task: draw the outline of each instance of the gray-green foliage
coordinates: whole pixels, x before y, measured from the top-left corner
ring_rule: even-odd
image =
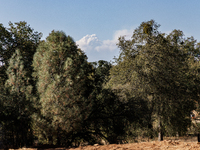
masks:
[[[31,123],[32,105],[31,101],[32,93],[32,86],[30,85],[29,78],[27,75],[27,71],[24,68],[24,62],[20,52],[20,50],[16,50],[13,54],[11,58],[10,57],[9,65],[6,72],[8,77],[6,81],[5,86],[7,90],[8,96],[7,94],[7,98],[4,99],[3,104],[5,110],[4,115],[11,119],[6,119],[4,120],[5,128],[10,127],[7,129],[7,133],[10,129],[12,131],[14,140],[16,142],[12,143],[12,144],[16,146],[21,146],[29,144],[31,144],[31,143],[30,139],[33,138],[28,136],[32,134],[31,131]]]
[[[70,36],[66,36],[63,32],[59,31],[52,31],[45,41],[41,42],[34,57],[33,67],[35,71],[34,76],[37,80],[37,90],[39,94],[39,99],[41,115],[48,120],[49,126],[56,130],[59,128],[64,131],[71,136],[74,132],[78,132],[82,127],[82,122],[87,118],[91,103],[90,98],[90,86],[91,82],[88,77],[89,77],[91,70],[91,66],[87,63],[87,58],[83,52],[78,48],[73,40]]]
[[[16,49],[20,49],[22,55],[26,64],[25,63],[25,67],[28,66],[30,68],[33,58],[33,56],[40,41],[42,34],[34,31],[26,22],[22,21],[12,24],[14,23],[9,22],[9,28],[5,28],[1,23],[0,26],[0,52],[1,62],[5,64],[6,65],[8,65],[9,60],[15,51]]]
[[[16,50],[16,51],[11,58],[9,62],[9,66],[7,70],[8,80],[7,80],[5,85],[10,88],[10,92],[12,93],[16,93],[21,94],[23,93],[23,96],[28,98],[30,93],[31,93],[32,88],[33,87],[29,85],[29,78],[27,76],[27,71],[24,70],[24,62],[20,52],[20,50]]]
[[[120,37],[118,45],[120,49],[120,56],[116,60],[116,66],[111,71],[111,77],[110,84],[115,85],[119,84],[123,86],[128,84],[132,91],[132,96],[136,97],[139,95],[144,98],[148,99],[150,108],[152,111],[152,116],[154,116],[156,120],[160,120],[165,129],[170,128],[174,132],[184,133],[190,123],[188,115],[191,110],[195,108],[195,100],[198,100],[198,90],[196,90],[194,81],[197,77],[189,71],[191,71],[190,60],[194,59],[193,54],[197,51],[196,44],[188,44],[188,39],[184,39],[182,31],[175,30],[168,35],[166,35],[158,31],[159,24],[154,23],[156,22],[152,20],[147,22],[143,22],[134,32],[131,40],[127,40],[123,37]]]
[[[32,65],[33,56],[40,41],[41,33],[36,32],[25,22],[23,21],[12,24],[14,23],[9,22],[9,27],[7,28],[0,24],[0,73],[1,95],[1,102],[2,106],[1,113],[1,121],[5,135],[6,142],[13,146],[21,146],[29,144],[32,144],[31,135],[32,134],[31,123],[32,106],[31,99],[33,99],[33,93],[36,94],[33,80],[32,75],[33,70]]]
[[[142,118],[148,118],[148,115],[144,114],[148,112],[148,108],[144,99],[138,97],[138,99],[128,96],[128,93],[124,87],[120,88],[124,90],[123,92],[121,91],[117,88],[110,89],[106,84],[109,82],[110,69],[113,68],[111,64],[105,61],[101,60],[93,63],[94,71],[94,80],[93,84],[94,86],[94,94],[96,95],[93,106],[92,105],[93,110],[90,114],[89,121],[87,126],[90,132],[93,133],[94,139],[97,137],[102,138],[110,143],[116,143],[124,141],[128,138],[133,138],[132,134],[129,127],[133,124],[146,124],[147,122],[144,123]],[[127,96],[129,98],[123,98]],[[99,135],[95,137],[94,135]]]

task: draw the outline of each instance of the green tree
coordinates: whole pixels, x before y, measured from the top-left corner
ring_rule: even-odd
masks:
[[[12,107],[16,104],[14,103],[15,101],[17,106],[17,101],[25,101],[18,96],[21,94],[11,91],[11,85],[8,85],[8,81],[12,80],[11,79],[11,76],[13,76],[12,78],[17,81],[19,79],[14,77],[16,72],[11,72],[13,71],[8,72],[8,67],[14,64],[10,64],[10,60],[14,53],[18,56],[15,51],[18,49],[20,50],[20,61],[24,60],[23,61],[21,65],[23,64],[23,69],[26,70],[26,79],[27,77],[29,81],[28,83],[32,85],[32,93],[36,94],[35,85],[34,87],[35,84],[32,78],[32,73],[33,69],[32,64],[33,56],[40,41],[41,36],[42,34],[34,31],[26,22],[22,22],[14,23],[14,24],[10,22],[8,28],[5,28],[1,23],[0,26],[0,80],[2,92],[1,93],[1,100],[3,105],[2,114],[4,114],[4,119],[1,120],[5,127],[7,127],[3,130],[7,133],[9,133],[15,131],[12,135],[16,138],[16,137],[19,139],[17,133],[16,132],[20,130],[18,125],[16,129],[13,123],[14,121],[17,125],[15,118],[21,115],[18,112],[18,108],[16,107]],[[7,81],[7,87],[5,90],[5,83]],[[22,146],[26,140],[23,140],[22,144],[21,142]],[[20,133],[19,134],[25,138],[25,136]],[[13,139],[12,143],[17,143],[15,142],[13,137]],[[16,70],[20,70],[19,68],[15,68]],[[8,86],[10,86],[9,88],[10,90],[7,90]],[[23,133],[26,129],[22,130],[20,131],[23,131]],[[13,84],[12,88],[15,88]],[[12,60],[13,62],[16,60]]]
[[[9,60],[16,49],[20,49],[21,50],[21,54],[24,59],[26,66],[24,67],[30,67],[33,59],[33,56],[40,41],[42,34],[34,31],[26,22],[21,22],[23,21],[12,24],[14,23],[9,22],[9,28],[5,28],[1,23],[0,26],[0,50],[1,62],[4,64],[9,65]]]
[[[8,79],[6,80],[5,87],[7,88],[7,92],[9,95],[3,101],[5,109],[4,113],[9,119],[4,120],[6,124],[6,128],[7,128],[5,132],[11,132],[13,137],[12,136],[12,141],[14,146],[21,146],[28,145],[32,144],[31,138],[32,138],[31,122],[32,106],[31,101],[32,87],[29,82],[30,79],[29,79],[27,75],[27,71],[24,68],[24,63],[23,59],[19,50],[16,50],[16,51],[11,58],[9,62],[9,66],[7,70]]]
[[[141,121],[140,117],[142,117],[140,112],[145,111],[143,102],[144,102],[141,98],[139,102],[132,99],[133,100],[126,101],[118,96],[115,92],[106,86],[106,85],[109,80],[110,70],[112,67],[111,63],[105,61],[101,60],[100,61],[92,63],[93,67],[93,72],[92,76],[93,82],[93,104],[91,107],[91,111],[88,118],[84,123],[84,129],[81,134],[84,135],[89,142],[94,143],[98,143],[102,139],[110,143],[118,143],[124,141],[129,137],[128,128],[130,124],[135,123]],[[141,108],[141,103],[144,107]]]
[[[93,67],[93,77],[92,75],[94,85],[96,88],[97,89],[102,89],[104,84],[106,84],[109,80],[110,69],[112,68],[112,64],[108,62],[103,60],[99,60],[98,62],[92,62],[91,64]]]
[[[187,117],[189,112],[195,108],[195,100],[198,100],[198,91],[193,89],[195,76],[190,74],[190,69],[189,60],[192,58],[189,52],[193,52],[192,48],[187,48],[186,42],[183,38],[183,34],[180,30],[175,30],[167,36],[159,32],[158,29],[159,25],[155,23],[156,22],[152,20],[147,22],[143,22],[134,32],[131,40],[127,40],[123,37],[120,37],[118,45],[121,52],[119,58],[116,59],[116,66],[111,71],[111,84],[115,83],[125,85],[130,84],[132,89],[134,89],[134,95],[140,95],[143,97],[148,99],[150,108],[152,112],[152,116],[156,116],[154,120],[158,122],[159,140],[162,140],[162,132],[166,129],[170,130],[174,133],[178,132],[183,134],[186,130],[191,121]]]
[[[42,34],[34,31],[35,30],[29,26],[25,21],[21,22],[23,21],[12,24],[14,23],[9,22],[9,28],[5,28],[1,23],[0,26],[0,81],[1,79],[4,83],[7,79],[6,71],[9,65],[9,60],[15,51],[16,49],[20,49],[21,53],[24,63],[24,68],[26,69],[27,73],[27,74],[31,80],[30,82],[34,87],[34,83],[32,80],[32,76],[33,68],[32,66],[33,56],[40,41]]]
[[[79,49],[77,48],[76,44],[70,36],[66,36],[63,32],[59,31],[52,31],[45,41],[41,42],[34,57],[33,67],[35,71],[34,76],[37,80],[37,88],[39,95],[39,102],[41,105],[40,111],[41,115],[44,120],[48,120],[49,126],[55,131],[50,131],[49,136],[51,140],[54,133],[57,134],[65,133],[68,139],[78,132],[82,130],[82,123],[87,117],[89,113],[91,106],[91,101],[90,94],[92,90],[91,85],[91,81],[89,78],[92,69],[91,65],[88,64],[86,55]],[[60,138],[58,134],[56,143],[60,144]]]

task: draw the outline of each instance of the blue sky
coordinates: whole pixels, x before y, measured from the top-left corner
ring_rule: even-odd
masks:
[[[119,50],[116,45],[118,37],[125,35],[128,39],[132,34],[134,29],[139,26],[141,22],[153,19],[161,25],[160,31],[168,33],[174,29],[181,29],[187,37],[192,36],[200,42],[200,0],[126,0],[0,0],[0,23],[7,27],[9,21],[13,22],[25,21],[36,31],[44,33],[42,39],[45,39],[52,30],[61,30],[72,37],[77,43],[81,49],[85,52],[88,57],[88,61],[94,61],[103,60],[110,61],[119,54]]]

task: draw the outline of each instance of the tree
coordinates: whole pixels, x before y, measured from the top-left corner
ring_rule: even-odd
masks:
[[[166,129],[170,129],[174,133],[178,132],[183,134],[186,130],[191,121],[187,117],[189,112],[195,108],[195,102],[198,98],[198,91],[194,89],[194,82],[195,76],[191,76],[189,61],[191,58],[190,52],[194,51],[190,48],[188,50],[186,42],[183,38],[183,34],[180,30],[175,30],[167,36],[159,32],[158,29],[159,25],[155,23],[156,22],[152,20],[147,22],[143,22],[134,32],[131,40],[127,40],[123,37],[120,37],[118,45],[121,52],[119,58],[116,59],[116,66],[111,71],[111,83],[115,82],[123,85],[130,84],[132,89],[134,89],[134,95],[140,95],[143,97],[148,99],[150,108],[152,112],[152,116],[156,116],[155,121],[158,121],[158,126],[159,140],[162,140],[162,132]]]
[[[91,144],[100,142],[102,139],[110,143],[120,143],[125,141],[130,134],[128,132],[128,128],[133,122],[135,123],[141,121],[140,117],[144,117],[141,115],[139,116],[140,112],[145,110],[144,109],[144,102],[141,98],[140,101],[141,102],[132,100],[126,101],[122,99],[112,90],[108,87],[106,85],[109,80],[110,70],[112,67],[111,63],[105,61],[101,60],[100,61],[92,63],[93,67],[92,80],[93,78],[93,104],[91,107],[91,111],[88,117],[84,122],[84,129],[81,134],[85,136],[85,140],[89,141]],[[142,103],[143,107],[141,108]]]
[[[7,88],[7,92],[9,95],[4,99],[3,103],[5,108],[4,115],[10,119],[3,120],[6,124],[5,128],[6,127],[7,127],[5,132],[12,132],[12,145],[17,146],[21,146],[28,145],[32,144],[31,137],[32,133],[31,126],[31,122],[32,106],[31,101],[32,87],[29,82],[30,79],[29,79],[27,75],[27,71],[24,68],[24,63],[23,59],[19,50],[16,50],[16,51],[11,58],[9,62],[9,66],[7,70],[8,79],[6,80],[5,87]]]
[[[20,82],[19,84],[25,79],[25,77],[21,78],[18,76],[16,79],[16,72],[12,72],[12,70],[8,69],[9,65],[10,67],[14,64],[10,64],[10,60],[15,52],[15,57],[20,57],[20,62],[17,67],[23,67],[21,68],[15,68],[15,70],[25,71],[26,73],[26,78],[28,78],[28,84],[32,86],[31,94],[36,94],[35,88],[35,84],[32,77],[32,73],[33,69],[32,64],[33,56],[40,41],[42,34],[34,31],[26,22],[19,22],[14,24],[10,22],[9,24],[9,28],[5,28],[1,23],[0,26],[0,74],[1,92],[1,98],[3,110],[2,109],[3,118],[2,123],[6,128],[3,130],[7,133],[14,132],[12,136],[23,141],[21,144],[27,144],[25,139],[30,139],[24,136],[26,135],[22,135],[22,132],[25,132],[27,128],[25,127],[22,131],[20,125],[15,127],[14,122],[17,124],[20,122],[16,123],[16,118],[20,116],[18,109],[15,105],[20,101],[23,103],[25,99],[21,97],[21,91],[17,91],[13,92],[10,88],[17,88],[16,85],[9,85],[8,82],[12,77],[13,82]],[[32,107],[32,105],[27,103],[23,106]],[[15,63],[16,59],[19,59],[19,58],[13,58],[12,63]],[[20,54],[16,54],[16,49],[20,50]],[[12,141],[12,144],[16,144],[17,141]],[[6,81],[7,88],[4,86]],[[16,132],[21,131],[19,134]],[[18,137],[18,135],[24,137]],[[28,132],[28,134],[30,133],[32,132]],[[30,114],[31,112],[27,113]],[[29,105],[31,106],[26,106]]]
[[[35,71],[34,76],[37,80],[37,88],[39,95],[39,99],[41,115],[44,120],[48,120],[48,126],[52,127],[54,131],[50,131],[49,134],[50,140],[53,136],[53,132],[57,134],[65,133],[69,140],[73,135],[82,130],[82,123],[87,117],[89,113],[91,104],[91,99],[90,97],[92,89],[91,86],[91,81],[89,77],[92,70],[91,65],[88,64],[86,55],[79,49],[77,48],[76,44],[70,36],[66,36],[64,32],[58,31],[52,31],[45,41],[41,42],[34,57],[34,63],[33,61],[34,71]],[[59,144],[59,136],[57,136],[57,141]],[[41,124],[41,122],[38,123]]]
[[[16,50],[16,49],[20,49],[21,53],[24,63],[24,68],[25,68],[30,79],[31,84],[34,86],[35,83],[33,82],[32,77],[33,68],[32,66],[33,56],[40,41],[42,34],[34,31],[26,22],[20,22],[14,23],[9,22],[9,28],[5,28],[1,23],[0,26],[0,80],[3,80],[4,84],[7,79],[6,71],[9,65],[9,60],[13,54]]]
[[[96,88],[96,90],[100,89],[100,90],[102,89],[104,84],[106,84],[107,81],[108,83],[110,71],[111,67],[112,69],[112,64],[108,62],[103,60],[99,60],[98,62],[92,62],[91,64],[93,67],[93,75],[92,77],[94,81],[93,80],[94,85]]]
[[[26,22],[21,22],[23,21],[12,24],[14,23],[9,22],[9,28],[5,28],[1,23],[0,26],[0,51],[1,61],[3,64],[8,65],[9,61],[9,60],[16,49],[20,49],[22,55],[25,60],[26,65],[28,65],[24,67],[30,67],[33,59],[33,56],[40,41],[42,34],[34,31]]]

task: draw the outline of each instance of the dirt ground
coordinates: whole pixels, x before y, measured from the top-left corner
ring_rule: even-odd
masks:
[[[194,136],[186,137],[179,137],[178,140],[175,136],[175,138],[165,138],[164,141],[159,142],[159,141],[142,142],[125,144],[115,144],[101,145],[95,144],[93,145],[81,146],[74,148],[27,148],[17,149],[20,150],[200,150],[200,141],[198,144],[197,139],[197,138],[198,137]],[[156,140],[158,139],[153,139]],[[12,150],[14,149],[9,149]]]
[[[81,146],[77,148],[49,148],[46,150],[200,150],[200,143],[196,142],[186,142],[170,140],[165,140],[161,142],[156,141],[148,142],[135,143],[127,144],[116,144],[102,145],[94,144],[96,145]],[[23,148],[21,149],[18,150],[43,150],[45,149],[29,148]]]
[[[155,141],[151,142],[144,142],[140,143],[124,144],[119,144],[101,145],[86,146],[82,147],[68,149],[71,150],[200,150],[200,143],[194,142],[188,142],[170,141],[163,141],[161,142]]]

